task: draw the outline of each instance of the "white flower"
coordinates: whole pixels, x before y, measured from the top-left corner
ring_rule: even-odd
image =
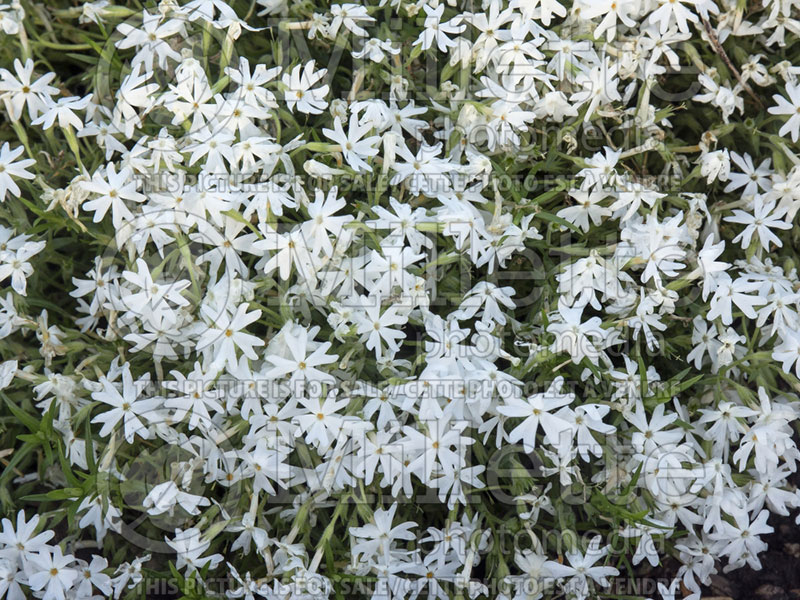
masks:
[[[315,254],[321,250],[328,256],[334,256],[334,246],[330,239],[332,235],[337,241],[343,234],[343,227],[354,219],[348,215],[334,215],[346,207],[346,201],[338,196],[338,188],[333,186],[326,196],[321,189],[315,189],[315,199],[307,207],[310,220],[305,222],[302,227],[303,233],[307,240],[311,241],[311,253]]]
[[[730,172],[730,157],[727,149],[704,153],[701,158],[701,175],[706,178],[706,183],[711,184],[715,179],[723,182],[728,180]]]
[[[23,66],[19,59],[14,59],[14,68],[16,72],[16,77],[6,69],[0,69],[0,91],[11,119],[16,122],[21,117],[23,108],[27,106],[28,115],[32,121],[37,118],[45,109],[51,96],[58,94],[58,89],[48,84],[55,78],[55,73],[47,73],[32,82],[34,63],[32,59],[28,58]]]
[[[695,368],[700,369],[705,355],[708,354],[715,366],[718,359],[718,348],[720,343],[716,336],[716,332],[713,326],[709,327],[709,324],[699,315],[694,318],[693,323],[692,343],[694,347],[687,356],[686,360],[689,362],[694,362]]]
[[[544,562],[544,568],[548,570],[552,576],[558,579],[569,578],[564,588],[581,600],[587,597],[590,591],[589,586],[590,579],[603,587],[608,587],[610,584],[607,578],[611,576],[615,576],[620,573],[616,568],[604,566],[595,566],[595,563],[607,555],[609,548],[600,548],[601,535],[592,539],[585,553],[575,550],[566,552],[566,557],[568,564],[563,564],[553,561]]]
[[[206,427],[212,422],[209,408],[216,413],[224,413],[226,409],[218,402],[222,397],[224,392],[213,388],[213,378],[209,373],[204,372],[200,364],[196,362],[192,372],[185,376],[179,371],[174,370],[170,373],[174,378],[174,382],[168,382],[164,386],[172,392],[164,403],[164,407],[177,409],[173,418],[177,421],[183,420],[190,412],[189,427],[193,429],[199,425]]]
[[[596,316],[582,322],[582,315],[584,308],[579,306],[569,307],[563,302],[559,302],[558,314],[559,320],[554,320],[547,326],[547,332],[556,335],[552,346],[553,352],[567,352],[576,365],[586,356],[596,365],[607,335],[601,326],[601,319]]]
[[[349,528],[349,533],[360,540],[352,546],[351,553],[356,558],[361,558],[364,562],[377,555],[388,559],[393,545],[397,540],[412,540],[416,537],[410,530],[418,526],[416,522],[409,521],[393,526],[394,518],[398,508],[398,504],[394,503],[387,510],[379,509],[373,513],[373,523],[369,523],[363,526]]]
[[[518,8],[526,19],[535,18],[539,19],[545,27],[550,27],[553,15],[560,17],[565,17],[567,13],[567,9],[555,0],[512,0],[509,4],[510,7]]]
[[[166,542],[177,554],[176,568],[180,570],[186,568],[189,573],[200,569],[207,565],[213,570],[223,559],[222,555],[216,554],[204,557],[201,555],[210,547],[210,541],[203,539],[200,529],[195,528],[190,528],[184,531],[180,529],[175,529],[175,535],[172,539],[165,537]]]
[[[635,21],[631,18],[629,13],[633,11],[635,7],[633,3],[629,0],[608,0],[604,2],[587,2],[580,14],[582,18],[593,19],[603,14],[603,18],[595,30],[593,34],[595,38],[599,38],[605,32],[608,41],[612,41],[616,37],[617,23],[618,18],[626,27],[633,27],[636,25]]]
[[[11,360],[0,363],[0,390],[5,389],[10,384],[13,379],[18,367],[18,361],[14,360]]]
[[[792,225],[783,221],[784,215],[783,211],[776,211],[775,202],[765,202],[762,196],[755,196],[753,203],[752,213],[737,209],[733,211],[733,216],[725,217],[725,221],[746,225],[745,229],[733,239],[734,243],[740,241],[743,248],[748,248],[754,233],[757,237],[764,251],[770,251],[770,243],[774,243],[778,247],[782,247],[783,243],[770,229],[779,229],[786,230],[791,229]]]
[[[85,190],[98,196],[84,203],[82,208],[94,212],[94,222],[100,222],[111,207],[112,223],[118,229],[124,221],[133,220],[133,214],[125,203],[126,200],[134,202],[141,202],[145,201],[145,196],[137,191],[138,183],[129,167],[124,167],[117,173],[114,163],[109,163],[104,172],[99,169],[95,172],[90,181],[82,182],[81,185]]]
[[[5,142],[0,149],[0,202],[4,202],[8,191],[14,196],[19,197],[21,193],[20,189],[13,179],[13,177],[17,177],[30,180],[34,178],[33,174],[25,169],[37,163],[35,160],[29,158],[15,161],[25,149],[21,146],[11,150],[8,142]]]
[[[312,114],[320,114],[328,105],[326,98],[330,87],[326,84],[319,87],[313,88],[327,73],[327,69],[315,70],[315,60],[305,64],[301,71],[301,65],[296,65],[292,71],[282,76],[282,82],[285,87],[284,98],[289,110]]]
[[[721,522],[721,530],[716,534],[712,534],[712,538],[720,539],[722,547],[720,551],[720,556],[728,556],[730,562],[735,563],[741,560],[757,570],[762,567],[757,555],[767,548],[767,544],[760,539],[759,535],[772,533],[774,529],[765,523],[770,513],[766,510],[762,510],[752,521],[746,511],[736,510],[731,513],[736,525],[733,525],[725,521]]]
[[[447,52],[449,48],[457,45],[449,36],[456,35],[464,31],[466,26],[458,23],[458,19],[454,19],[444,23],[440,22],[445,8],[445,4],[440,4],[434,8],[427,4],[422,7],[427,15],[424,22],[424,30],[413,44],[415,46],[419,45],[423,51],[427,51],[431,46],[435,42],[440,52]]]
[[[322,133],[338,144],[345,159],[357,172],[372,172],[372,168],[363,159],[378,155],[377,145],[380,141],[380,136],[371,136],[361,139],[364,135],[372,129],[371,125],[358,126],[358,117],[354,114],[350,117],[348,132],[344,132],[341,121],[338,117],[334,118],[334,130],[323,128]]]
[[[335,381],[332,376],[316,368],[316,367],[333,363],[337,361],[338,355],[327,355],[327,351],[331,346],[331,342],[325,342],[320,345],[315,343],[314,349],[309,352],[309,336],[313,336],[308,330],[298,326],[292,328],[291,333],[287,330],[282,337],[289,357],[280,356],[276,354],[266,354],[265,359],[275,366],[266,373],[267,377],[281,377],[289,374],[292,382],[306,379],[316,381]]]
[[[87,2],[83,4],[81,16],[79,18],[79,22],[84,23],[94,22],[99,24],[103,22],[106,15],[105,9],[109,4],[109,0],[96,0],[93,2]]]
[[[67,591],[72,587],[79,574],[77,570],[71,567],[76,562],[72,555],[63,555],[60,547],[56,546],[49,550],[41,550],[30,558],[30,562],[26,564],[28,577],[28,585],[34,590],[43,592],[42,600],[65,600]]]
[[[318,448],[320,453],[324,454],[339,434],[343,421],[343,416],[336,413],[350,403],[346,397],[339,400],[335,398],[336,392],[332,391],[323,401],[321,396],[308,399],[300,398],[299,403],[307,412],[294,418],[298,424],[297,435],[302,435],[308,443]]]
[[[124,563],[119,566],[116,571],[116,576],[112,580],[112,584],[114,588],[114,593],[115,599],[119,597],[125,588],[131,589],[137,585],[142,581],[143,577],[141,572],[143,563],[148,562],[152,556],[148,554],[140,557],[136,557],[133,561]]]
[[[584,121],[588,122],[600,106],[621,100],[622,98],[618,90],[618,77],[619,66],[606,57],[601,65],[595,66],[581,71],[576,78],[576,83],[581,89],[570,96],[571,101],[581,106],[584,111]]]
[[[138,49],[132,66],[143,64],[147,73],[153,72],[153,59],[158,56],[158,64],[161,69],[166,69],[167,59],[180,60],[180,54],[173,49],[166,40],[184,28],[184,23],[179,19],[164,20],[161,13],[150,14],[147,10],[142,10],[141,28],[136,28],[129,22],[120,23],[116,28],[123,37],[115,42],[115,46],[121,50],[134,47]]]
[[[148,514],[156,516],[167,512],[172,515],[175,507],[179,506],[191,515],[195,515],[200,514],[199,506],[207,506],[211,503],[209,499],[205,497],[187,493],[179,489],[174,481],[167,481],[152,488],[145,498],[142,504],[147,510]]]
[[[670,24],[674,22],[678,25],[678,29],[683,33],[687,33],[689,30],[687,22],[698,23],[699,19],[697,15],[687,8],[684,4],[692,5],[696,4],[696,0],[669,0],[662,3],[659,8],[650,14],[649,22],[659,24],[659,30],[662,34],[666,32]]]
[[[370,23],[375,22],[375,18],[368,15],[366,6],[353,3],[348,3],[344,4],[335,4],[331,6],[330,10],[333,17],[328,27],[328,36],[332,38],[336,37],[339,31],[340,27],[344,26],[349,31],[358,36],[368,36],[367,31],[360,26],[359,23]]]
[[[594,225],[599,225],[603,217],[610,216],[613,211],[609,208],[598,205],[609,195],[603,192],[593,191],[589,192],[581,190],[571,190],[570,195],[575,199],[575,205],[564,208],[558,211],[557,215],[569,222],[578,226],[585,232],[589,230],[589,224],[590,218]]]
[[[700,102],[711,103],[722,111],[723,120],[727,123],[730,117],[737,108],[741,113],[744,109],[744,102],[739,94],[740,90],[738,86],[732,89],[726,86],[719,84],[703,72],[698,77],[699,81],[707,91],[705,94],[698,94],[693,99]],[[665,2],[659,10],[663,10],[673,6],[682,6],[681,0],[675,0],[675,2]]]
[[[16,527],[7,517],[2,520],[3,529],[0,535],[0,544],[2,548],[0,552],[0,557],[10,560],[13,564],[25,564],[29,555],[41,552],[48,553],[51,547],[46,543],[55,536],[53,531],[43,531],[37,534],[35,533],[40,520],[39,515],[35,515],[27,522],[24,510],[17,512]]]
[[[744,348],[736,344],[746,344],[747,338],[737,333],[733,328],[729,327],[726,331],[718,336],[719,346],[716,353],[718,357],[717,361],[720,366],[725,366],[732,363],[735,357],[740,356]]]
[[[559,416],[551,414],[556,409],[570,404],[576,399],[573,393],[562,394],[561,391],[564,381],[562,377],[558,377],[551,384],[546,392],[532,395],[525,400],[518,398],[510,398],[505,405],[499,406],[496,410],[507,417],[524,418],[523,422],[516,426],[509,434],[509,441],[514,442],[522,440],[526,452],[532,452],[536,446],[536,433],[540,426],[544,432],[547,443],[558,448],[563,448],[564,444],[571,442],[571,425]]]
[[[86,109],[90,102],[92,96],[86,96],[82,98],[76,96],[59,99],[55,102],[48,103],[42,111],[41,115],[32,121],[32,125],[42,125],[45,130],[49,129],[54,125],[57,119],[59,127],[64,128],[73,127],[76,131],[80,131],[84,125],[83,120],[73,111],[78,111]]]
[[[101,556],[93,555],[91,562],[87,564],[85,561],[78,559],[79,574],[76,580],[77,586],[76,596],[91,596],[93,586],[109,597],[112,593],[111,579],[109,575],[102,572],[108,568],[108,561]]]
[[[784,136],[789,132],[793,142],[797,142],[800,135],[800,84],[796,84],[791,82],[787,82],[785,87],[788,100],[784,97],[779,95],[773,95],[773,99],[778,105],[767,108],[770,114],[783,115],[788,115],[789,119],[783,124],[779,131],[779,135]]]
[[[772,353],[772,358],[777,361],[782,363],[782,368],[786,373],[791,373],[792,365],[795,364],[795,373],[800,378],[800,334],[793,330],[788,330],[782,337],[780,343],[776,345]]]
[[[122,131],[126,138],[132,138],[135,128],[141,126],[141,118],[135,108],[142,108],[146,110],[152,107],[154,102],[152,97],[159,87],[157,83],[144,84],[150,77],[149,73],[140,73],[143,64],[138,63],[123,81],[117,93],[117,100],[111,122]]]
[[[743,196],[751,196],[757,193],[759,188],[765,191],[769,191],[771,187],[771,182],[769,178],[771,171],[770,167],[771,159],[767,158],[756,168],[750,155],[746,153],[742,156],[735,152],[731,152],[732,161],[744,172],[740,173],[733,172],[729,176],[730,181],[723,191],[728,192],[744,187]]]
[[[46,242],[27,242],[15,251],[6,250],[0,252],[0,282],[11,276],[11,284],[14,291],[23,296],[27,296],[27,279],[34,271],[33,267],[28,261],[45,248]]]
[[[733,303],[749,318],[754,319],[758,316],[753,307],[759,305],[765,304],[766,300],[757,296],[752,296],[751,292],[757,291],[759,287],[757,283],[748,281],[743,278],[732,280],[728,279],[721,281],[715,291],[710,303],[710,309],[706,316],[708,320],[712,321],[718,317],[722,319],[723,325],[731,325],[733,318]]]
[[[149,374],[134,382],[128,363],[124,363],[122,373],[122,388],[121,392],[116,384],[112,383],[107,377],[100,377],[101,389],[92,393],[92,398],[111,407],[93,418],[92,423],[103,423],[99,434],[104,437],[109,435],[121,420],[123,424],[124,436],[127,443],[132,443],[136,435],[148,440],[151,436],[147,422],[156,416],[153,411],[161,404],[157,398],[141,398],[143,386],[149,382]]]
[[[399,54],[401,50],[395,47],[389,39],[383,41],[376,38],[371,38],[365,42],[360,52],[353,52],[353,58],[363,59],[365,57],[374,62],[379,63],[384,61],[386,57],[386,53],[393,55]]]
[[[381,307],[379,303],[367,299],[363,308],[363,314],[359,313],[355,318],[357,322],[357,333],[366,339],[365,347],[370,350],[374,350],[377,359],[381,357],[384,345],[392,356],[401,349],[397,341],[405,337],[405,333],[392,327],[396,325],[403,325],[409,320],[405,316],[398,314],[399,308],[395,306],[390,306],[381,313]]]
[[[234,314],[223,314],[212,324],[207,327],[198,340],[196,347],[199,352],[205,350],[206,356],[211,359],[211,364],[219,367],[226,366],[232,370],[236,368],[238,359],[236,349],[240,350],[244,356],[250,359],[256,359],[257,355],[252,348],[265,345],[264,340],[242,331],[250,324],[258,320],[262,313],[261,309],[247,312],[247,304],[240,304],[236,309]]]

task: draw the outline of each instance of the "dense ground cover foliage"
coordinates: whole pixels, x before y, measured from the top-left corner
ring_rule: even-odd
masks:
[[[800,505],[796,488],[800,331],[796,217],[800,204],[800,26],[794,1],[659,0],[386,0],[341,4],[304,0],[207,0],[113,3],[16,2],[0,5],[0,360],[0,598],[418,598],[699,598],[711,575],[748,565],[759,570],[770,513],[789,517]],[[646,575],[670,556],[680,566],[664,581]]]

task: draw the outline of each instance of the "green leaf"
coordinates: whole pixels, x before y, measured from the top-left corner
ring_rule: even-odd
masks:
[[[40,422],[15,404],[5,393],[0,392],[0,396],[4,399],[6,404],[14,416],[32,433],[38,433],[40,429]]]
[[[569,229],[577,233],[581,232],[580,228],[562,218],[552,214],[545,211],[540,211],[536,213],[536,218],[540,218],[543,220],[560,225]]]
[[[22,497],[21,500],[26,501],[33,501],[37,502],[57,500],[59,501],[83,497],[83,488],[64,488],[62,489],[52,490],[46,493],[40,494],[34,494]]]

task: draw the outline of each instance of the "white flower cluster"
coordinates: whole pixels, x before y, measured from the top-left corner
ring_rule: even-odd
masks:
[[[72,7],[58,2],[29,15],[21,2],[0,6],[3,47],[19,56],[0,71],[8,141],[0,150],[0,279],[12,287],[0,301],[0,395],[21,429],[0,445],[14,450],[0,479],[2,506],[42,511],[31,519],[4,520],[0,541],[0,598],[72,599],[135,596],[150,576],[171,577],[182,590],[250,599],[482,597],[522,600],[556,597],[584,600],[670,555],[680,562],[660,597],[699,599],[712,574],[744,567],[760,569],[770,513],[786,517],[799,506],[796,424],[800,411],[800,286],[795,261],[800,190],[800,69],[787,59],[800,32],[791,1],[745,6],[731,0],[536,0],[328,2],[165,0],[135,10],[103,0]]]
[[[37,514],[27,521],[24,511],[19,511],[16,518],[16,524],[4,517],[0,537],[0,596],[12,600],[26,600],[31,592],[36,598],[71,598],[75,600],[91,600],[98,597],[118,597],[125,588],[132,589],[142,580],[142,563],[150,559],[148,555],[128,563],[121,564],[111,577],[108,573],[108,561],[103,556],[93,555],[88,562],[71,554],[64,554],[60,546],[47,543],[56,536],[53,530],[43,530],[37,533],[40,518]]]

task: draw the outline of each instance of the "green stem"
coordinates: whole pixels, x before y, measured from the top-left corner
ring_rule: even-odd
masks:
[[[68,144],[75,157],[81,171],[85,171],[85,168],[82,162],[80,154],[80,147],[75,133],[70,125],[62,128],[64,132]]]
[[[70,51],[91,50],[94,48],[89,44],[67,44],[55,43],[40,39],[32,42],[35,45],[42,46],[46,48],[57,50]]]

